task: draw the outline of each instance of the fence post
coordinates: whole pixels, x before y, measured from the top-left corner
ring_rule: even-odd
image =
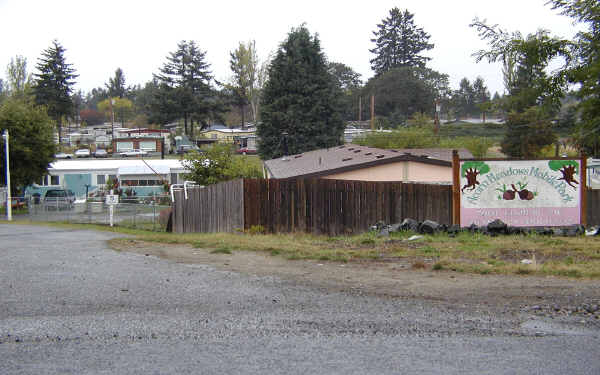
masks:
[[[453,150],[453,154],[452,167],[453,169],[452,174],[453,178],[452,189],[452,224],[456,225],[460,225],[460,187],[460,162],[459,155],[457,150]]]
[[[156,224],[155,226],[156,218],[156,194],[157,193],[153,192],[153,199],[152,203],[153,211],[153,231],[156,231]]]

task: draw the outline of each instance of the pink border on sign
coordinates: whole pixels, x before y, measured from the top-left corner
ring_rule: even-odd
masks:
[[[486,225],[490,222],[499,219],[511,226],[562,226],[580,224],[580,207],[546,207],[524,208],[467,208],[461,207],[460,216],[461,226],[468,226],[472,224],[481,225]]]

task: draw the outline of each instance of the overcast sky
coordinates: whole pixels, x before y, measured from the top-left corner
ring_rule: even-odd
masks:
[[[323,50],[330,60],[346,64],[362,75],[364,82],[373,75],[369,61],[374,56],[368,51],[374,46],[370,40],[377,24],[388,15],[391,8],[407,9],[414,14],[415,23],[429,33],[436,48],[428,52],[430,68],[449,75],[451,86],[456,89],[461,78],[466,77],[472,80],[479,75],[484,78],[491,92],[503,92],[500,66],[474,62],[472,53],[487,46],[478,37],[476,31],[468,26],[476,16],[511,31],[518,30],[525,34],[544,28],[561,37],[573,37],[574,29],[570,19],[558,15],[545,4],[546,0],[469,0],[339,1],[335,0],[273,1],[231,1],[172,0],[164,1],[104,0],[100,1],[80,0],[0,0],[0,77],[5,77],[6,66],[12,57],[21,55],[27,58],[29,71],[33,71],[41,52],[50,46],[53,39],[57,39],[66,49],[66,61],[72,64],[79,75],[76,88],[86,92],[105,83],[118,67],[123,69],[127,84],[143,84],[151,79],[180,40],[196,40],[206,54],[216,79],[225,80],[230,76],[229,52],[236,48],[240,41],[255,40],[260,58],[264,58],[282,42],[291,28],[305,23],[312,34],[318,32]]]

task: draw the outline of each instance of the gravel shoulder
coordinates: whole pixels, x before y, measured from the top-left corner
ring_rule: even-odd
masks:
[[[412,270],[410,263],[396,260],[383,262],[366,260],[344,263],[307,260],[290,260],[267,254],[248,251],[237,251],[232,254],[213,253],[209,250],[183,245],[171,245],[116,238],[109,243],[113,249],[157,257],[178,263],[210,265],[218,269],[259,276],[273,276],[308,285],[340,291],[348,291],[400,298],[420,299],[451,306],[456,309],[461,309],[515,314],[525,313],[565,320],[585,321],[600,327],[600,281],[594,280],[547,277],[466,274],[449,271]]]

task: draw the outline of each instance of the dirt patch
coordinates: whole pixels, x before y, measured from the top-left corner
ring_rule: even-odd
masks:
[[[300,283],[339,290],[382,295],[399,298],[420,298],[448,303],[453,305],[510,312],[522,311],[533,305],[547,305],[576,306],[599,300],[600,281],[577,280],[555,277],[488,275],[479,275],[459,273],[445,270],[437,271],[415,267],[413,263],[401,258],[388,258],[383,261],[375,260],[363,260],[344,263],[312,260],[290,260],[268,254],[248,251],[235,251],[231,254],[215,253],[210,249],[195,248],[187,245],[172,245],[139,241],[130,239],[115,239],[110,241],[112,249],[158,257],[179,263],[211,265],[217,269],[261,276],[275,276]]]

